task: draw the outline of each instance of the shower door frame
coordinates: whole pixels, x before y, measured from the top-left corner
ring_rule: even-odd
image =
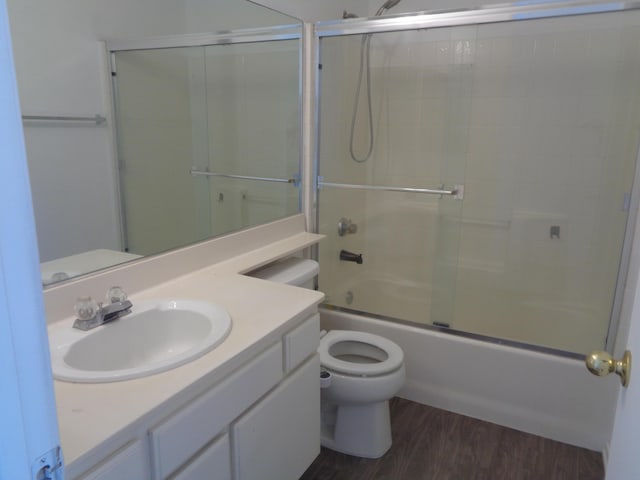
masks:
[[[299,98],[298,115],[300,131],[304,129],[303,120],[302,101],[304,80],[303,75],[304,61],[303,44],[305,36],[301,24],[290,24],[265,27],[193,34],[164,35],[149,37],[126,39],[115,39],[104,41],[110,78],[111,112],[114,127],[113,140],[114,161],[116,174],[115,183],[116,194],[118,199],[118,211],[120,220],[121,244],[123,248],[127,248],[128,231],[125,210],[125,202],[122,195],[120,173],[121,159],[118,144],[119,133],[117,95],[118,90],[116,64],[116,56],[117,52],[148,50],[160,50],[199,47],[221,46],[235,44],[248,44],[292,40],[298,40],[298,92]],[[304,208],[304,201],[302,183],[296,179],[279,179],[255,177],[245,178],[251,180],[287,183],[294,184],[298,189],[298,212],[302,212]],[[300,141],[300,150],[298,162],[298,175],[302,178],[304,165],[302,151],[304,147]],[[204,172],[195,172],[207,176],[217,176]]]
[[[306,49],[308,53],[303,60],[303,71],[317,72],[303,79],[303,96],[314,100],[313,107],[303,112],[303,137],[310,124],[316,126],[305,134],[314,145],[313,153],[303,156],[303,172],[312,172],[312,178],[303,178],[304,184],[314,187],[312,197],[302,206],[312,231],[318,233],[320,223],[318,201],[322,180],[319,174],[320,126],[320,57],[321,38],[367,34],[410,31],[414,30],[502,23],[621,12],[640,10],[640,1],[606,3],[599,1],[558,1],[551,0],[538,2],[520,2],[467,10],[428,11],[363,18],[316,22],[311,29],[305,24],[302,43],[309,45]],[[626,339],[618,339],[623,302],[640,202],[640,144],[636,148],[636,158],[623,242],[604,350],[613,353],[624,347]],[[419,324],[420,328],[435,330],[470,338],[573,358],[584,358],[581,354],[521,342],[435,326]],[[376,318],[416,326],[415,322],[410,322],[390,317],[366,313]],[[353,313],[363,313],[358,311],[332,306],[336,309]],[[317,259],[319,251],[315,248],[312,255]],[[314,39],[304,39],[312,34]]]

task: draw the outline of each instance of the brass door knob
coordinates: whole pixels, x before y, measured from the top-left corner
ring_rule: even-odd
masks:
[[[631,367],[631,352],[626,350],[621,360],[615,360],[609,353],[602,351],[595,351],[586,356],[585,361],[588,370],[593,374],[597,376],[604,376],[610,373],[615,373],[620,376],[621,382],[624,387],[628,386],[630,381]]]

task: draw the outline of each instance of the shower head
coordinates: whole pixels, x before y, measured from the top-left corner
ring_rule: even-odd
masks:
[[[383,14],[384,12],[385,11],[390,9],[396,6],[402,0],[386,0],[384,4],[379,8],[375,15],[375,16],[379,16]]]

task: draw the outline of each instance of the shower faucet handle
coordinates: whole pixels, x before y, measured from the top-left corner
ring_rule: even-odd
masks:
[[[353,234],[357,232],[357,224],[353,223],[350,219],[345,218],[347,217],[342,217],[338,223],[338,232],[339,236],[344,236],[347,234]]]

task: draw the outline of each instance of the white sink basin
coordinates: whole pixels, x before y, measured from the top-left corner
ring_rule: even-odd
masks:
[[[72,328],[74,318],[52,325],[49,329],[49,339],[54,377],[59,380],[88,383],[109,382],[139,378],[171,369],[191,361],[207,353],[224,341],[231,329],[231,319],[224,308],[211,303],[176,299],[134,303],[131,313],[119,319],[87,331]]]

